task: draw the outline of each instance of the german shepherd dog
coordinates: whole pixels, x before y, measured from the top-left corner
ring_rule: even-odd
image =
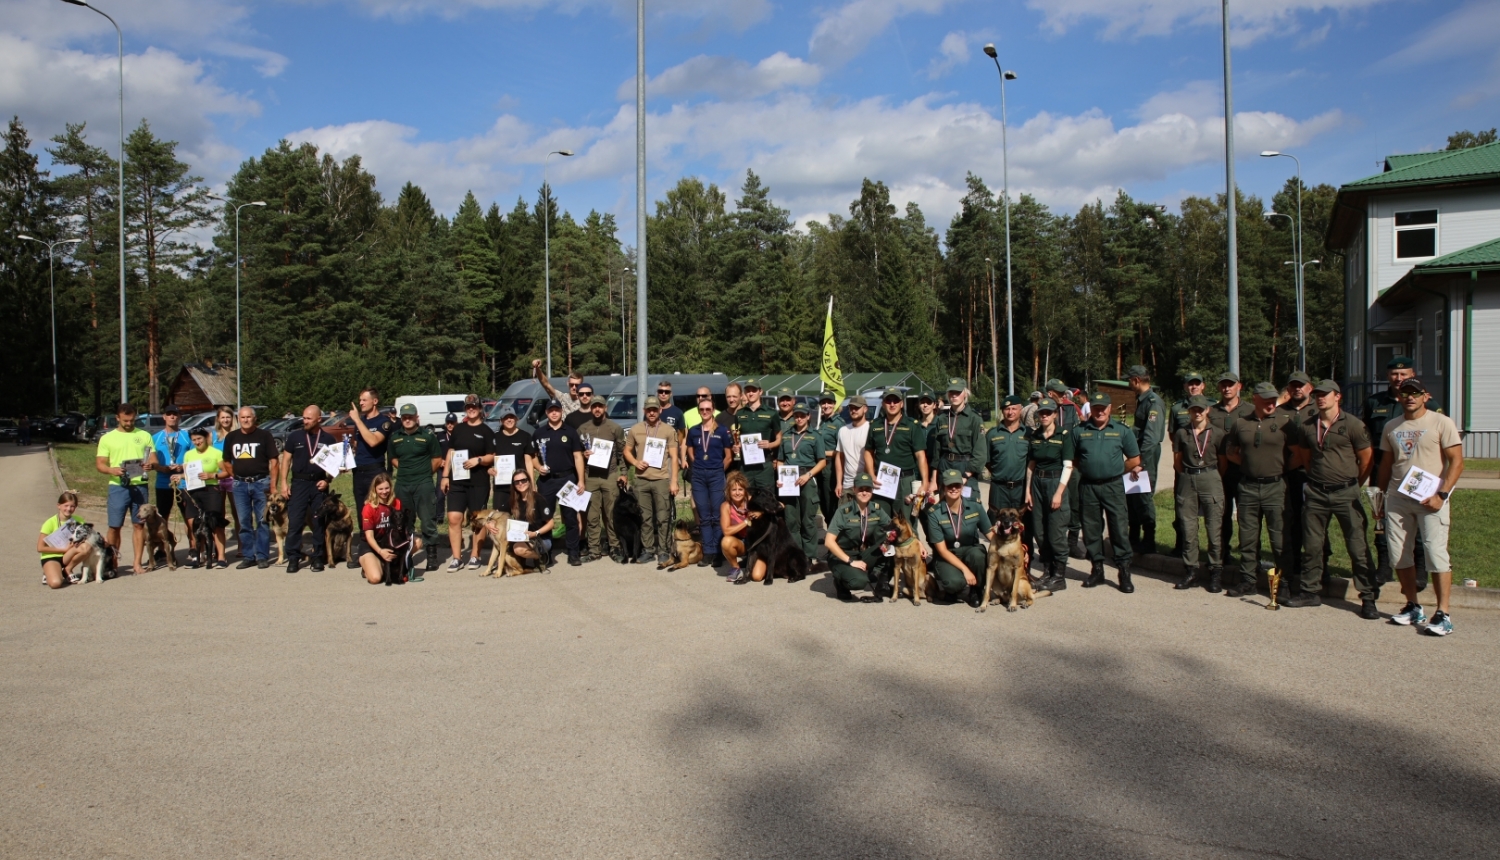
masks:
[[[86,583],[92,571],[95,582],[102,582],[107,571],[113,577],[115,569],[115,558],[113,550],[105,541],[103,536],[91,524],[75,525],[72,540],[73,544],[87,547],[86,552],[77,562],[74,575],[80,578],[74,581]]]
[[[506,536],[510,517],[507,511],[491,509],[479,524],[488,531],[492,525],[495,530],[490,535],[492,550],[487,564],[478,576],[489,577],[521,576],[529,571],[522,563],[520,558],[510,551],[510,544]],[[538,548],[537,555],[542,555]]]
[[[280,565],[286,564],[286,542],[289,532],[287,502],[275,493],[267,501],[266,516],[275,546],[277,558],[275,564]]]
[[[619,493],[613,510],[614,526],[617,541],[625,564],[633,563],[643,552],[641,533],[643,526],[643,519],[641,509],[633,488],[627,485]]]
[[[350,511],[340,499],[338,492],[329,492],[320,511],[321,518],[325,528],[325,543],[329,566],[335,565],[341,557],[346,563],[352,563],[351,551],[350,547],[355,526]]]
[[[163,553],[169,570],[176,570],[178,566],[175,557],[176,538],[170,529],[166,519],[159,512],[156,506],[148,503],[140,506],[139,517],[145,529],[148,544],[146,558],[149,565],[158,551]]]
[[[914,606],[920,606],[923,594],[928,588],[928,572],[921,545],[907,518],[898,514],[887,533],[887,542],[895,549],[894,570],[891,599],[892,603],[898,602],[904,586],[908,591]]]
[[[402,509],[392,511],[392,522],[386,537],[386,544],[383,548],[392,550],[395,554],[394,559],[388,562],[382,559],[382,582],[387,586],[407,583],[413,549],[411,527],[415,514],[414,510]]]
[[[770,489],[760,487],[752,493],[747,505],[750,524],[745,534],[746,558],[742,563],[742,569],[752,570],[756,559],[766,562],[765,584],[770,585],[778,574],[792,583],[805,579],[810,569],[807,556],[791,537],[783,515],[784,506]]]
[[[703,550],[699,528],[695,521],[681,520],[675,524],[672,556],[673,562],[665,569],[672,570],[679,570],[703,560]]]
[[[977,612],[984,612],[990,603],[993,594],[996,603],[1004,602],[1009,612],[1030,607],[1034,601],[1034,594],[1028,570],[1028,555],[1023,538],[1023,524],[1020,511],[1013,508],[997,510],[994,517],[995,523],[988,536],[990,543],[988,551],[985,591]]]

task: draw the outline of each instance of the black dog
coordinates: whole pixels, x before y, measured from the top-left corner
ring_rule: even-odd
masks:
[[[411,531],[416,511],[403,509],[394,511],[390,528],[386,536],[386,544],[383,548],[392,550],[395,554],[395,558],[388,562],[382,560],[383,575],[382,580],[385,585],[404,584],[408,581],[413,545]]]
[[[771,490],[762,488],[754,491],[747,503],[751,521],[745,537],[747,556],[742,565],[745,570],[752,569],[757,558],[766,562],[765,584],[769,585],[778,574],[790,582],[797,582],[808,576],[809,562],[804,551],[793,540],[784,520],[784,506]]]
[[[641,533],[643,526],[643,519],[641,509],[633,488],[626,485],[618,495],[613,512],[615,534],[623,557],[623,563],[633,563],[643,552]]]

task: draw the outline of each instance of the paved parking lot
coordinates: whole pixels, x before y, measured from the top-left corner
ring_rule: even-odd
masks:
[[[1017,614],[955,606],[841,605],[820,576],[795,585],[732,586],[696,567],[673,573],[602,563],[499,582],[460,572],[397,588],[366,586],[354,571],[162,571],[52,592],[41,586],[33,541],[56,496],[44,448],[0,452],[0,508],[9,563],[1,572],[0,857],[1148,857],[1491,857],[1500,841],[1500,753],[1496,740],[1500,613],[1459,612],[1456,634],[1444,640],[1357,618],[1348,606],[1266,612],[1254,601],[1173,592],[1165,579],[1140,576],[1136,595],[1073,587]]]

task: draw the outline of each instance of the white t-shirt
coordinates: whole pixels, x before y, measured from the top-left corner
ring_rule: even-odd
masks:
[[[838,455],[842,458],[843,478],[842,491],[852,487],[855,478],[863,468],[863,456],[870,427],[870,423],[866,421],[859,426],[848,424],[838,430]]]
[[[1410,421],[1403,415],[1386,424],[1379,446],[1386,456],[1393,456],[1388,491],[1393,495],[1412,465],[1435,475],[1441,475],[1443,466],[1441,453],[1442,449],[1463,444],[1455,422],[1446,415],[1429,410],[1420,418]]]

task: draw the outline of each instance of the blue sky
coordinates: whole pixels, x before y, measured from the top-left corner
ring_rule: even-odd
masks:
[[[1001,186],[999,78],[981,46],[992,40],[1019,79],[1007,85],[1011,185],[1066,213],[1117,190],[1172,206],[1184,197],[1222,191],[1222,53],[1216,0],[833,0],[804,4],[767,0],[648,0],[649,178],[653,201],[689,173],[737,191],[747,167],[755,169],[799,222],[845,212],[865,176],[886,181],[898,203],[914,199],[941,231],[956,210],[967,170]],[[534,200],[547,150],[574,149],[575,159],[552,158],[549,175],[564,206],[579,215],[592,208],[616,213],[626,242],[633,242],[635,3],[627,0],[99,0],[125,29],[127,126],[145,116],[210,183],[221,184],[240,162],[285,138],[311,141],[338,156],[360,153],[388,199],[409,179],[424,187],[441,211],[452,212],[467,190],[507,211],[519,195]],[[1475,0],[1238,0],[1233,17],[1238,182],[1247,192],[1267,196],[1290,174],[1291,161],[1255,157],[1265,147],[1298,153],[1308,183],[1340,183],[1372,173],[1384,154],[1440,148],[1451,131],[1500,125],[1500,2]],[[91,140],[114,150],[116,138],[115,34],[98,14],[54,0],[0,0],[0,112],[20,115],[39,145],[70,121],[88,121]]]

